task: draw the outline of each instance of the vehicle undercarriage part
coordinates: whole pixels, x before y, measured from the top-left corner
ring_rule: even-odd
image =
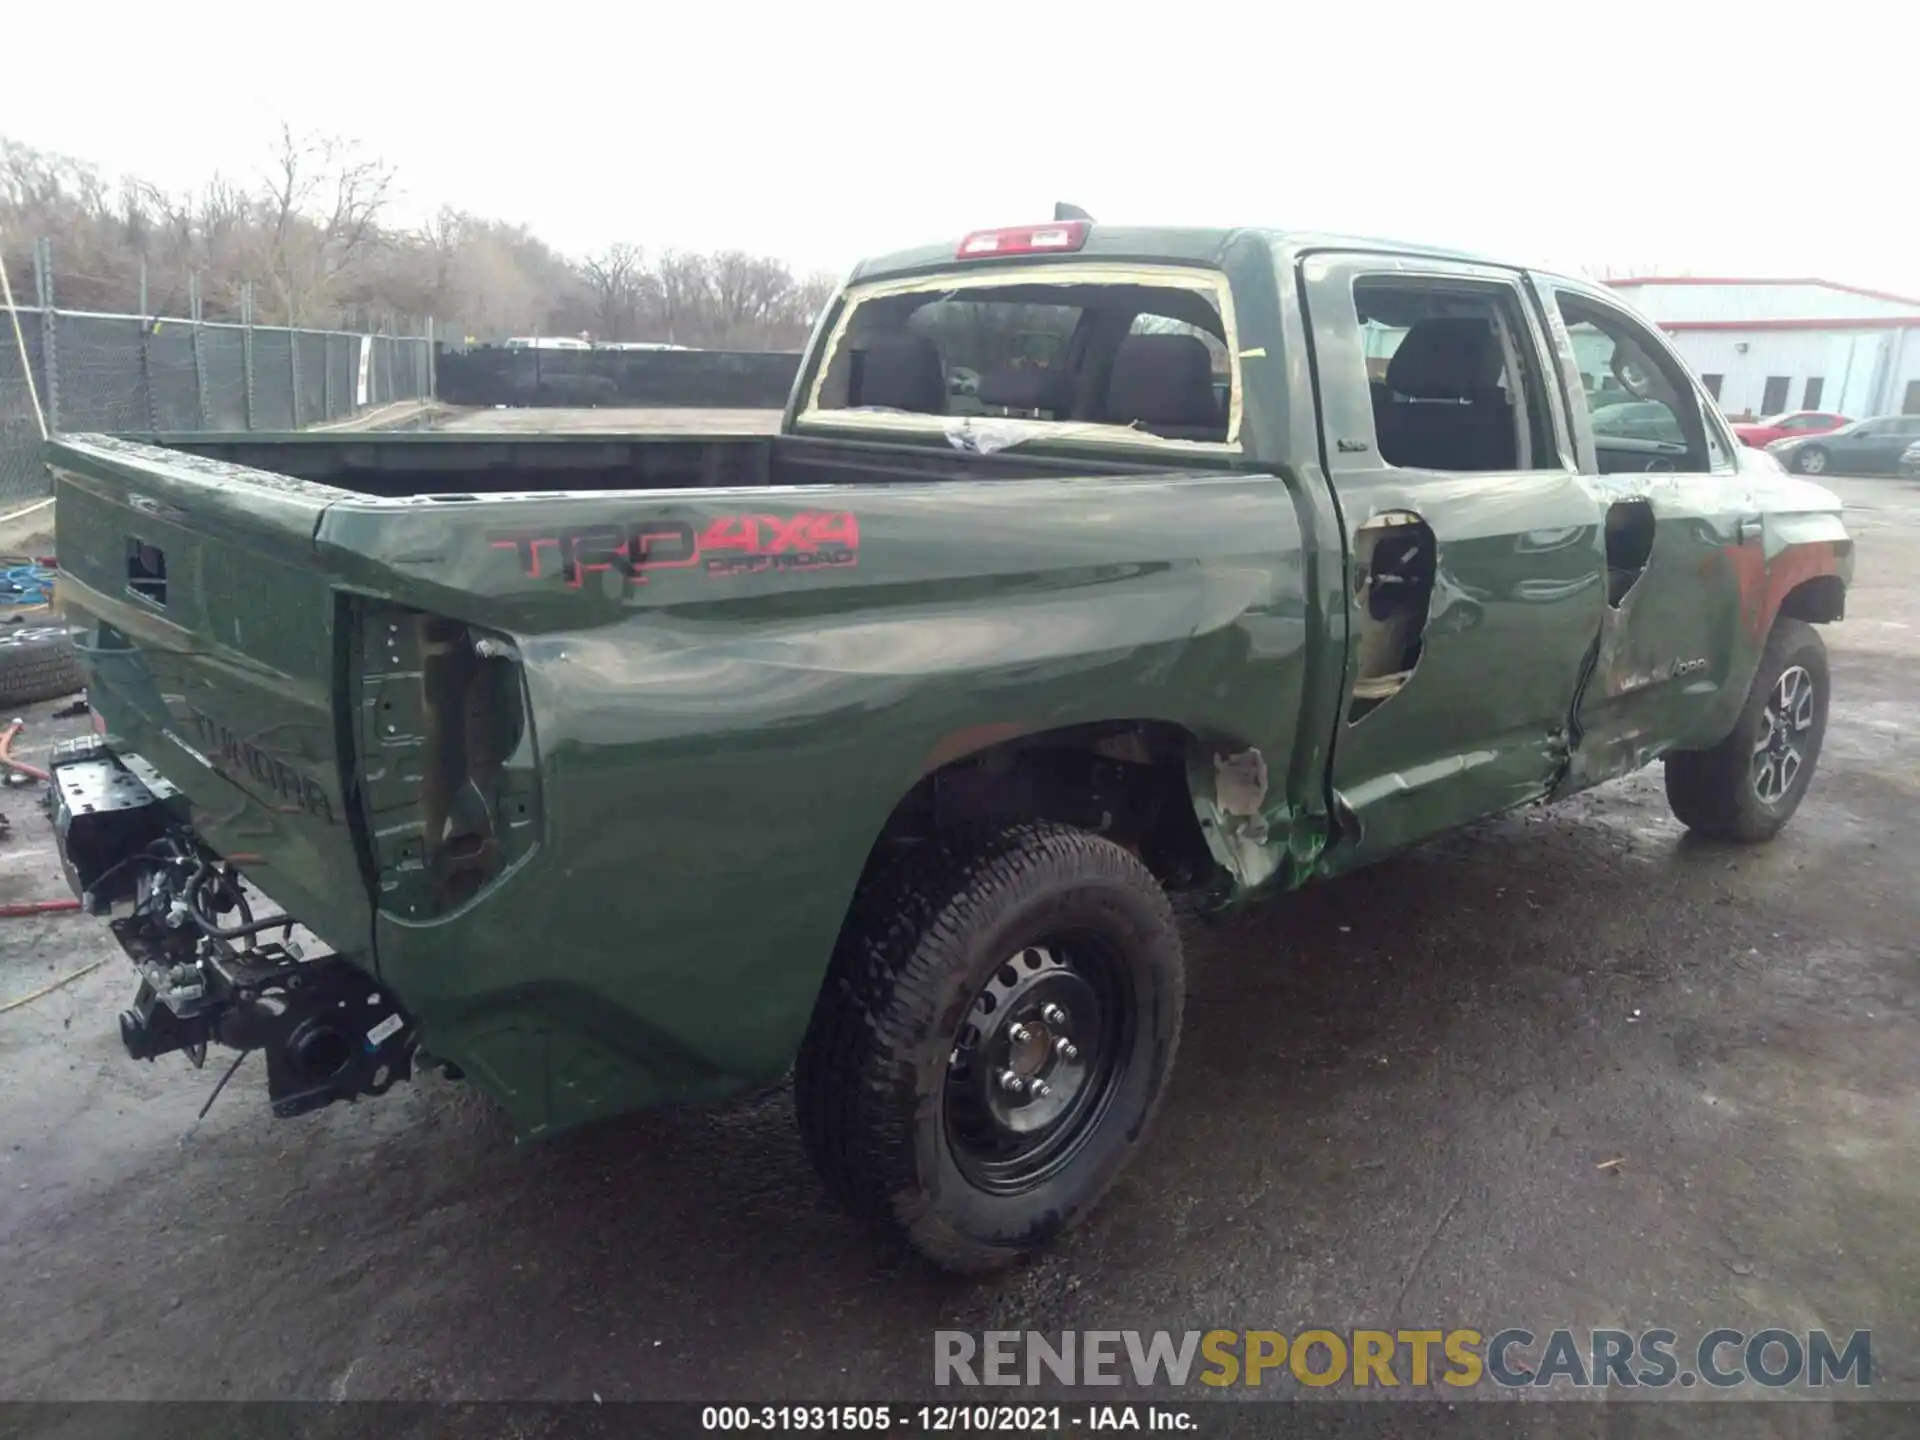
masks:
[[[1356,722],[1399,692],[1410,678],[1422,652],[1424,631],[1428,621],[1436,567],[1436,539],[1425,521],[1412,512],[1390,511],[1373,517],[1355,536],[1353,573],[1360,616],[1357,640],[1357,664],[1348,715],[1349,724]]]
[[[959,827],[1051,820],[1109,838],[1136,854],[1170,890],[1185,893],[1212,880],[1214,865],[1196,820],[1185,768],[1188,736],[1174,728],[1141,722],[1109,726],[1076,727],[1020,737],[975,753],[929,774],[897,808],[880,840],[882,848],[920,842]]]
[[[120,1037],[130,1057],[146,1060],[181,1051],[200,1066],[210,1043],[266,1054],[270,1099],[275,1116],[288,1117],[362,1095],[378,1095],[412,1074],[416,1026],[372,976],[335,954],[307,957],[293,935],[296,921],[280,913],[257,918],[238,870],[207,851],[186,828],[173,821],[153,792],[115,757],[96,744],[55,756],[50,801],[63,864],[86,909],[113,916],[109,926],[141,977],[133,1004],[119,1016]]]

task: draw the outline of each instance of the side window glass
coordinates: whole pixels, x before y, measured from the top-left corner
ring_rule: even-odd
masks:
[[[1602,471],[1659,469],[1695,473],[1732,468],[1731,456],[1713,420],[1705,414],[1689,376],[1640,325],[1621,314],[1571,294],[1556,292],[1555,300],[1569,334],[1581,376],[1598,378],[1584,393]]]
[[[1380,456],[1387,464],[1403,468],[1455,472],[1492,472],[1559,468],[1536,350],[1515,291],[1502,285],[1382,276],[1357,279],[1353,291]]]

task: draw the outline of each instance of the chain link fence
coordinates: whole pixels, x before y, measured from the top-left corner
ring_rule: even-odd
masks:
[[[0,318],[0,509],[43,498],[51,492],[27,370],[29,366],[50,431],[112,433],[282,431],[339,421],[396,401],[432,398],[435,369],[430,337],[291,329],[234,323],[72,312],[37,305]]]

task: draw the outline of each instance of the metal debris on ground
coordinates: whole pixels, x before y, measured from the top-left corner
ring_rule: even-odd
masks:
[[[102,959],[69,974],[31,993],[0,1005],[0,1015],[19,1009],[59,990],[79,979],[100,969],[108,962]]]

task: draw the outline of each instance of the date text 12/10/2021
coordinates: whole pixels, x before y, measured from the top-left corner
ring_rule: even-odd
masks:
[[[706,1406],[701,1410],[701,1429],[712,1432],[886,1433],[897,1430],[918,1433],[1059,1433],[1065,1431],[1134,1431],[1193,1432],[1199,1428],[1190,1410],[1172,1406],[1140,1404],[1084,1405],[945,1405],[806,1406],[800,1405],[742,1406]]]

